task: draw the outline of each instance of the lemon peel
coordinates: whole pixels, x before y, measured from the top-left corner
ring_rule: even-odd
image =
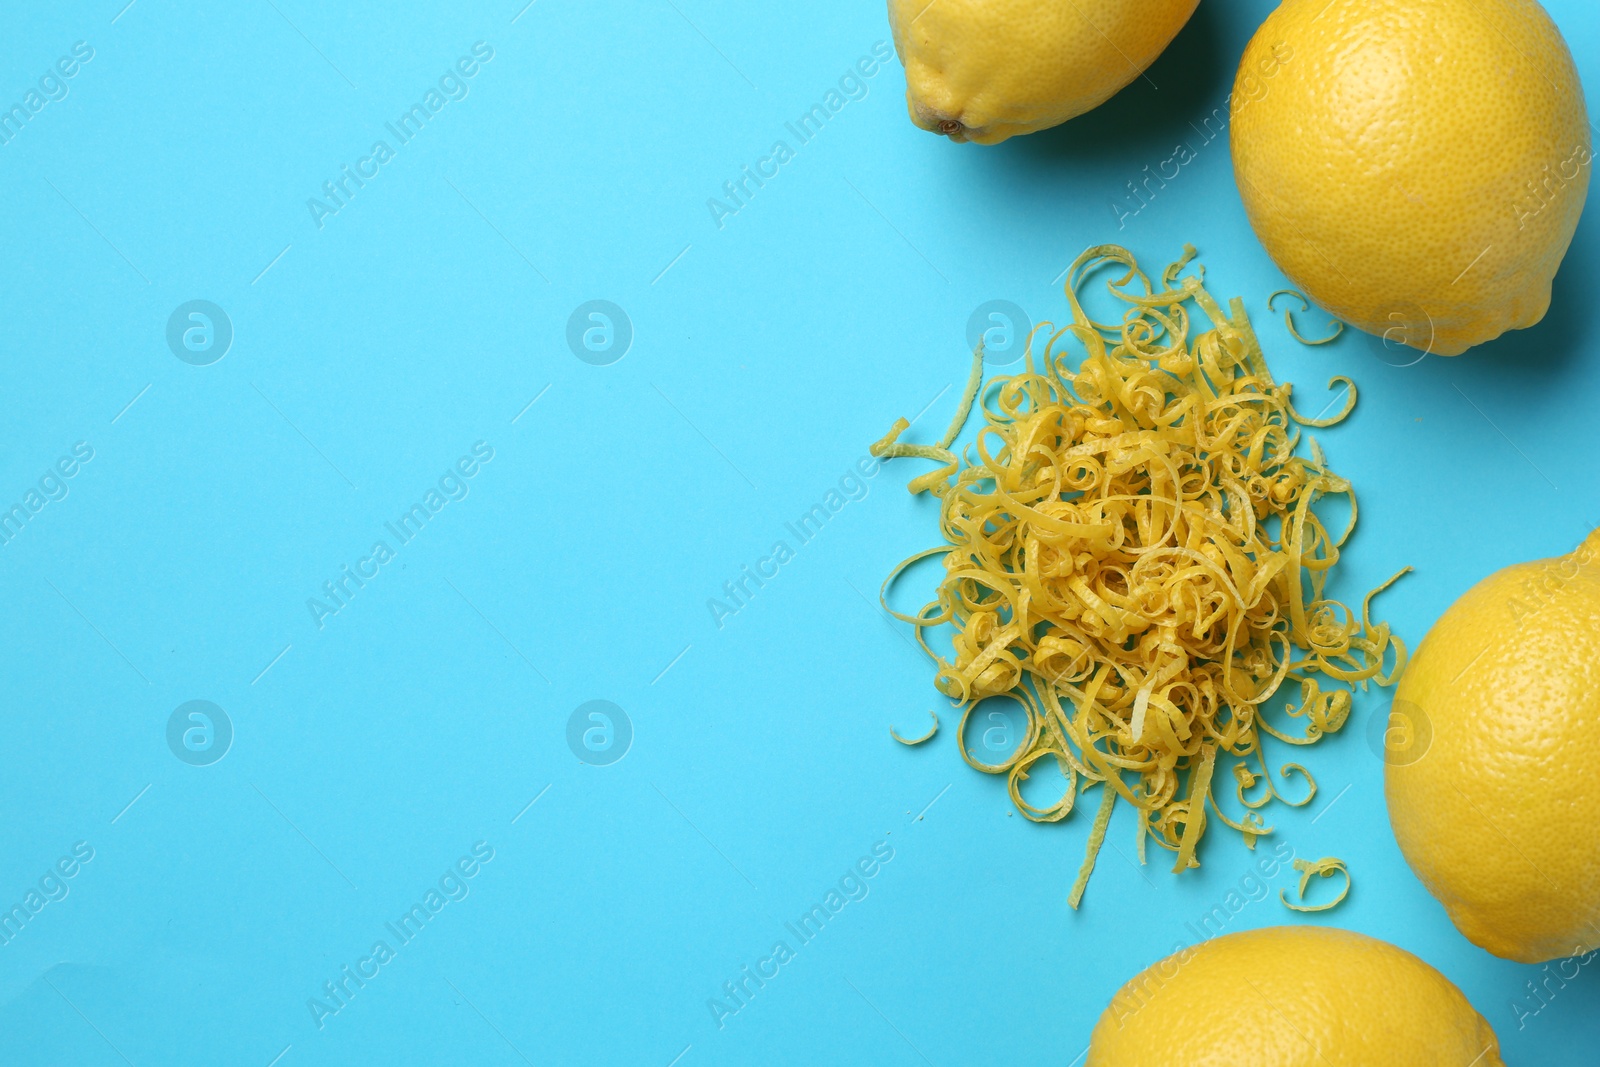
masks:
[[[1304,900],[1307,886],[1313,876],[1330,877],[1337,873],[1344,876],[1344,886],[1335,898],[1325,903],[1316,905],[1295,904],[1288,899],[1286,890],[1280,890],[1280,900],[1287,907],[1298,912],[1309,913],[1323,912],[1331,909],[1343,901],[1351,889],[1352,881],[1344,861],[1334,857],[1327,857],[1314,861],[1295,859],[1293,865],[1295,870],[1302,872],[1297,891],[1300,900]]]
[[[1335,383],[1343,382],[1348,390],[1343,408],[1337,414],[1323,418],[1308,418],[1301,415],[1295,410],[1288,399],[1293,386],[1287,382],[1283,387],[1283,397],[1286,411],[1293,420],[1302,425],[1323,428],[1337,424],[1345,419],[1353,409],[1357,401],[1358,392],[1352,380],[1346,376],[1338,375],[1330,379],[1327,387],[1331,390]]]
[[[958,741],[963,759],[984,773],[1005,774],[1009,795],[1021,814],[1034,821],[1055,822],[1069,815],[1079,794],[1097,786],[1103,791],[1070,903],[1076,908],[1092,871],[1113,809],[1119,799],[1136,810],[1137,849],[1143,862],[1148,841],[1176,853],[1175,872],[1197,865],[1210,810],[1250,846],[1272,831],[1255,809],[1279,798],[1293,807],[1310,803],[1316,781],[1300,763],[1286,763],[1277,772],[1282,780],[1298,774],[1307,780],[1304,799],[1284,799],[1263,749],[1266,737],[1301,746],[1337,731],[1349,720],[1353,688],[1391,684],[1403,670],[1406,643],[1371,618],[1371,600],[1405,570],[1364,597],[1359,615],[1324,590],[1359,514],[1350,482],[1332,472],[1320,444],[1299,453],[1302,428],[1335,425],[1355,407],[1354,383],[1339,375],[1328,386],[1346,385],[1344,407],[1331,417],[1305,418],[1291,404],[1292,385],[1274,380],[1241,300],[1225,306],[1205,289],[1192,245],[1153,281],[1116,245],[1094,246],[1077,258],[1066,273],[1070,322],[1039,324],[1030,335],[1022,371],[985,382],[980,345],[958,414],[934,446],[901,442],[907,419],[870,447],[873,456],[931,460],[938,468],[913,478],[907,488],[939,499],[943,544],[904,559],[886,577],[879,596],[886,612],[913,627],[917,642],[934,663],[936,688],[964,710]],[[1027,735],[998,765],[975,761],[960,740],[970,711],[984,697],[1007,695],[1019,701],[1028,715]],[[938,556],[944,566],[934,599],[909,615],[889,607],[889,593],[914,563]],[[1044,808],[1027,803],[1019,788],[1040,761],[1053,757],[1067,782],[1062,798]],[[1106,289],[1126,305],[1118,322],[1093,320],[1078,298],[1090,274],[1112,266]],[[1350,517],[1337,537],[1311,508],[1316,499],[1342,495],[1350,504]],[[1220,766],[1234,773],[1241,813],[1224,812],[1214,781]],[[943,655],[928,643],[928,630],[949,626],[952,652]],[[1266,704],[1280,691],[1298,690],[1270,722]],[[981,424],[964,447],[954,445],[975,407]],[[1083,350],[1074,369],[1067,346]]]
[[[919,737],[909,739],[899,734],[892,725],[889,732],[892,738],[903,745],[912,746],[919,745],[933,738],[938,732],[940,724],[936,711],[930,710],[929,714],[932,720],[932,725],[926,733]]]
[[[1336,318],[1332,320],[1332,331],[1328,336],[1318,339],[1308,339],[1300,334],[1294,322],[1292,310],[1285,309],[1284,320],[1289,333],[1300,343],[1310,346],[1315,346],[1329,343],[1341,335],[1345,324]],[[1284,289],[1276,291],[1270,295],[1267,304],[1269,311],[1276,311],[1273,305],[1276,298],[1281,295],[1289,295],[1299,300],[1301,304],[1300,310],[1304,312],[1310,309],[1310,302],[1304,294],[1294,289]]]
[[[1086,846],[1086,857],[1068,897],[1069,906],[1076,910],[1079,906],[1107,830],[1117,794],[1112,789],[1105,789]]]

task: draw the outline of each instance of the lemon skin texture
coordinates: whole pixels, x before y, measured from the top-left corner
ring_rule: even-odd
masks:
[[[1397,688],[1384,778],[1391,822],[1406,860],[1465,937],[1497,956],[1530,964],[1592,951],[1600,945],[1600,697],[1600,536],[1598,531],[1567,556],[1509,567],[1480,582],[1447,610],[1422,641]]]
[[[906,72],[908,110],[915,125],[960,141],[992,144],[1059,124],[1099,105],[1140,75],[1161,53],[1193,13],[1197,0],[891,0],[887,7],[896,48]]]
[[[1273,259],[1295,285],[1331,314],[1390,342],[1450,356],[1541,320],[1549,306],[1552,280],[1573,237],[1593,170],[1593,142],[1576,67],[1556,26],[1535,0],[1287,0],[1263,22],[1243,55],[1231,103],[1231,146],[1237,182],[1251,225]],[[1281,66],[1271,78],[1260,77],[1275,52]]]
[[[1449,980],[1413,954],[1364,935],[1327,927],[1294,926],[1233,933],[1193,946],[1149,968],[1120,990],[1094,1029],[1085,1067],[1464,1067],[1504,1067],[1493,1030]]]

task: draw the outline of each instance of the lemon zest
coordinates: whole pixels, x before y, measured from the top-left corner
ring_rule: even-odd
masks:
[[[1213,809],[1223,823],[1241,834],[1248,849],[1254,850],[1257,839],[1273,832],[1273,828],[1266,825],[1257,811],[1247,810],[1240,821],[1236,822],[1229,818],[1216,801],[1215,794],[1210,797]]]
[[[1287,907],[1298,912],[1311,913],[1327,911],[1341,903],[1349,893],[1352,885],[1351,877],[1344,861],[1334,857],[1326,857],[1315,861],[1297,859],[1292,863],[1295,869],[1302,872],[1297,891],[1298,897],[1303,901],[1310,880],[1314,875],[1329,877],[1337,873],[1344,876],[1344,887],[1333,900],[1319,905],[1296,904],[1287,899],[1287,890],[1280,890],[1280,900]]]
[[[1297,763],[1290,762],[1282,765],[1279,770],[1280,776],[1287,778],[1291,772],[1296,772],[1306,780],[1308,788],[1307,794],[1300,801],[1292,801],[1283,796],[1281,792],[1276,794],[1284,803],[1292,807],[1302,807],[1308,804],[1315,798],[1317,791],[1317,784],[1314,778],[1306,768]]]
[[[1337,319],[1332,320],[1332,332],[1326,337],[1319,339],[1307,339],[1298,332],[1293,319],[1293,311],[1286,309],[1284,315],[1286,326],[1290,334],[1303,345],[1314,346],[1329,343],[1341,335],[1345,324]],[[1301,301],[1301,312],[1310,310],[1310,304],[1305,295],[1294,289],[1284,289],[1273,292],[1268,300],[1268,310],[1274,311],[1273,301],[1280,295],[1290,295]]]
[[[930,709],[929,713],[933,724],[925,734],[917,738],[909,739],[900,735],[892,725],[890,728],[890,734],[892,738],[903,745],[912,746],[919,745],[931,739],[937,734],[940,725],[937,713]]]
[[[1342,375],[1337,375],[1329,379],[1328,387],[1331,391],[1335,383],[1343,382],[1348,390],[1343,408],[1337,414],[1323,418],[1308,418],[1299,414],[1289,402],[1289,395],[1293,386],[1286,382],[1282,390],[1286,409],[1290,417],[1299,424],[1319,428],[1323,428],[1337,424],[1345,419],[1355,407],[1358,396],[1357,388],[1351,379]],[[1318,466],[1323,466],[1319,461]]]
[[[1262,748],[1266,738],[1304,746],[1344,727],[1350,716],[1353,689],[1393,683],[1408,659],[1405,644],[1371,616],[1372,599],[1400,575],[1367,594],[1358,615],[1323,591],[1359,516],[1354,492],[1312,437],[1309,458],[1299,453],[1303,425],[1319,428],[1343,421],[1358,401],[1349,377],[1332,378],[1349,389],[1342,408],[1330,417],[1306,418],[1294,409],[1291,384],[1275,381],[1241,300],[1221,303],[1205,289],[1192,245],[1152,283],[1125,248],[1106,244],[1088,250],[1067,269],[1065,291],[1072,321],[1034,327],[1020,372],[985,381],[980,345],[954,421],[935,445],[903,444],[904,418],[870,449],[879,458],[917,458],[937,464],[907,487],[939,499],[942,544],[911,556],[892,569],[879,592],[885,610],[914,629],[918,644],[935,664],[934,686],[966,715],[986,696],[1010,695],[1030,717],[1024,741],[1000,765],[977,762],[961,742],[962,759],[985,773],[1005,774],[1012,803],[1033,821],[1058,821],[1070,813],[1077,795],[1098,783],[1103,799],[1069,903],[1080,902],[1117,797],[1133,805],[1141,863],[1148,842],[1176,853],[1176,872],[1198,865],[1209,802],[1222,824],[1240,833],[1249,848],[1272,830],[1255,810],[1281,796]],[[934,598],[910,615],[889,607],[889,593],[914,563],[937,557],[943,566]],[[1044,808],[1028,804],[1019,789],[1045,757],[1055,758],[1068,784],[1061,799]],[[1078,298],[1090,275],[1110,266],[1107,290],[1127,306],[1120,322],[1097,322]],[[1350,519],[1335,538],[1311,506],[1330,495],[1349,500]],[[1225,814],[1212,781],[1219,763],[1232,768],[1242,815]],[[1282,703],[1292,726],[1268,722],[1266,706],[1283,689],[1299,692]],[[1305,776],[1308,804],[1317,783],[1300,763],[1284,763],[1278,774]],[[927,635],[948,626],[951,652],[935,651]],[[979,425],[967,445],[955,444],[975,408]]]
[[[1080,904],[1105,836],[1117,795],[1113,789],[1107,788],[1103,790],[1101,805],[1097,812],[1086,846],[1086,856],[1068,898],[1069,906],[1076,910]]]
[[[1027,733],[1004,761],[993,764],[974,759],[965,744],[966,730],[968,719],[977,706],[977,701],[966,706],[957,732],[958,743],[964,760],[971,766],[987,773],[1001,773],[1009,771],[1028,755],[1035,750],[1035,742],[1042,727],[1042,719],[1029,704],[1029,699],[1015,693],[1004,694],[1018,700],[1029,711]]]
[[[1202,761],[1190,779],[1190,794],[1183,816],[1183,830],[1177,860],[1173,869],[1173,873],[1201,865],[1194,857],[1194,853],[1205,826],[1205,804],[1214,768],[1216,753],[1216,745],[1206,745],[1203,749]]]
[[[1312,465],[1322,471],[1326,472],[1328,466],[1326,456],[1320,443],[1315,436],[1307,435],[1312,455]]]
[[[981,386],[983,362],[983,345],[981,341],[975,349],[968,382],[957,410],[939,443],[940,448],[947,449],[955,440],[968,419],[974,402]],[[1029,340],[1030,344],[1034,333],[1030,332]]]
[[[1253,810],[1260,808],[1274,798],[1276,794],[1271,782],[1263,776],[1255,774],[1249,767],[1247,762],[1242,760],[1233,766],[1233,772],[1237,782],[1237,798],[1243,807]],[[1266,781],[1266,790],[1259,798],[1253,801],[1247,799],[1245,793],[1259,781]]]
[[[1063,757],[1061,753],[1047,749],[1041,749],[1028,754],[1013,764],[1008,775],[1008,793],[1017,809],[1028,819],[1035,822],[1055,822],[1065,818],[1073,810],[1077,789],[1077,773]],[[1020,789],[1021,783],[1029,778],[1028,770],[1047,755],[1055,755],[1068,784],[1061,798],[1049,807],[1041,809],[1030,804],[1021,796]]]

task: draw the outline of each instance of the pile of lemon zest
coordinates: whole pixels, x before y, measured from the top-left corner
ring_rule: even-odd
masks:
[[[937,733],[940,725],[937,713],[930,709],[930,716],[932,720],[932,727],[923,735],[913,739],[909,739],[902,736],[891,725],[890,734],[893,739],[907,746],[913,746],[921,744],[933,738]]]
[[[1222,823],[1252,846],[1270,830],[1255,809],[1280,798],[1261,748],[1266,736],[1304,746],[1346,725],[1354,687],[1392,684],[1406,665],[1407,647],[1370,614],[1370,593],[1358,615],[1323,592],[1359,514],[1351,484],[1330,470],[1320,443],[1309,438],[1310,458],[1298,454],[1303,426],[1329,426],[1349,415],[1358,395],[1347,377],[1333,378],[1350,388],[1341,412],[1309,420],[1293,409],[1290,384],[1275,381],[1241,300],[1218,302],[1205,288],[1190,248],[1152,283],[1126,249],[1110,245],[1090,249],[1068,268],[1066,290],[1072,322],[1032,330],[1022,371],[984,382],[981,347],[953,423],[936,445],[901,444],[904,418],[871,451],[881,458],[915,457],[940,464],[909,486],[938,498],[943,543],[894,567],[879,594],[886,610],[909,625],[935,666],[934,685],[965,715],[986,696],[1011,695],[1030,717],[1025,739],[1002,764],[982,764],[960,743],[963,758],[978,770],[1007,776],[1012,803],[1034,822],[1064,819],[1078,794],[1097,783],[1104,788],[1100,820],[1118,795],[1136,808],[1140,859],[1149,840],[1177,854],[1178,871],[1197,864],[1208,799]],[[944,563],[935,598],[910,615],[888,608],[890,589],[913,563],[937,555]],[[1117,268],[1106,289],[1128,307],[1120,322],[1094,321],[1078,298],[1089,275],[1109,264]],[[1061,799],[1046,808],[1029,805],[1020,794],[1031,768],[1049,755],[1069,781]],[[1236,820],[1223,813],[1210,779],[1221,760],[1233,765],[1243,814]],[[1311,504],[1333,494],[1350,500],[1350,519],[1337,538],[1325,528]],[[1282,729],[1265,720],[1265,706],[1285,684],[1300,690],[1285,708],[1305,729]],[[970,444],[954,445],[974,407],[980,424]],[[950,625],[951,651],[936,652],[927,636]],[[1094,833],[1075,901],[1099,852]],[[1290,763],[1280,773],[1306,775],[1309,801],[1317,787],[1301,765]],[[1246,792],[1264,779],[1265,794],[1251,802]],[[1259,775],[1238,760],[1259,759]]]
[[[1080,904],[1105,836],[1117,795],[1116,791],[1108,788],[1103,790],[1101,805],[1098,810],[1087,841],[1085,859],[1068,897],[1069,906],[1076,910]]]
[[[1332,332],[1326,337],[1319,339],[1307,339],[1298,332],[1293,319],[1293,311],[1285,309],[1285,322],[1289,333],[1300,343],[1310,346],[1322,345],[1332,341],[1342,334],[1344,323],[1338,319],[1332,320]],[[1308,299],[1299,291],[1291,289],[1284,289],[1273,292],[1268,300],[1269,311],[1275,310],[1273,303],[1278,295],[1292,295],[1301,302],[1301,312],[1308,311],[1310,307]]]
[[[1302,872],[1297,891],[1298,897],[1303,901],[1310,879],[1315,875],[1329,877],[1336,873],[1344,876],[1344,887],[1333,900],[1319,905],[1296,904],[1288,900],[1285,890],[1280,890],[1280,900],[1286,907],[1299,912],[1311,913],[1327,911],[1341,903],[1349,893],[1352,884],[1350,874],[1343,860],[1333,857],[1326,857],[1315,861],[1296,859],[1293,864],[1295,869]]]

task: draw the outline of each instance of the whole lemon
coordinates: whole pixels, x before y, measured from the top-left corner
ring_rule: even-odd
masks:
[[[953,140],[991,144],[1062,123],[1099,105],[1145,71],[1188,20],[1199,0],[889,0],[888,9],[896,47],[906,72],[908,109],[916,126],[949,136]]]
[[[1397,688],[1386,749],[1386,790],[1391,821],[1405,859],[1467,938],[1498,956],[1531,964],[1600,948],[1600,745],[1600,534],[1599,530],[1568,556],[1509,567],[1480,582],[1447,610],[1423,639]]]
[[[1588,191],[1593,147],[1578,74],[1564,39],[1536,0],[1286,0],[1264,22],[1244,52],[1230,106],[1232,156],[1240,191],[1253,229],[1279,267],[1323,309],[1371,334],[1449,356],[1541,319],[1549,306],[1552,280],[1571,240]]]
[[[1229,934],[1186,949],[1147,969],[1118,992],[1094,1028],[1085,1067],[1466,1067],[1503,1067],[1495,1033],[1455,986],[1431,966],[1406,951],[1367,936],[1332,928],[1300,926],[1272,928]]]

